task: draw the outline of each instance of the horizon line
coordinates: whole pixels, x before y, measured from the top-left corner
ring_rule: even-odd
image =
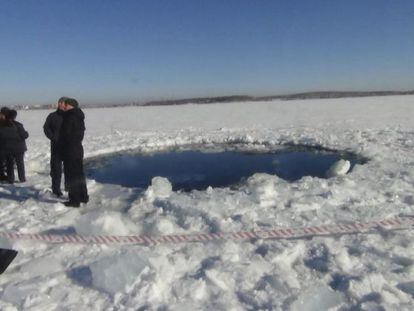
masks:
[[[188,104],[192,102],[199,104],[221,103],[241,101],[268,101],[273,100],[316,99],[342,98],[357,97],[404,95],[414,95],[414,89],[400,91],[392,90],[358,91],[341,91],[337,90],[323,91],[308,91],[282,94],[278,95],[255,95],[257,96],[241,94],[231,95],[207,96],[190,97],[149,100],[144,101],[140,100],[122,101],[109,101],[91,102],[81,105],[86,108],[91,107],[120,106],[151,106]],[[24,108],[28,109],[33,108],[45,108],[55,106],[56,102],[43,104],[18,104],[0,105],[3,107],[7,106],[15,108]]]

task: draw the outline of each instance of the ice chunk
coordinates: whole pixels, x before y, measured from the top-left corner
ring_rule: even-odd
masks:
[[[350,161],[341,159],[332,165],[329,169],[326,174],[328,178],[347,174],[350,169],[351,165]]]
[[[146,198],[151,201],[157,199],[163,199],[167,198],[171,195],[172,191],[172,186],[168,179],[166,178],[157,176],[157,177],[152,178],[151,184],[148,188],[145,193]]]
[[[254,200],[262,206],[270,206],[274,204],[277,197],[276,184],[279,177],[263,173],[256,173],[248,179],[247,183],[250,191]]]
[[[92,274],[92,283],[94,287],[101,289],[111,294],[114,294],[125,291],[126,287],[130,287],[139,277],[139,276],[149,264],[146,260],[139,256],[137,252],[126,252],[114,256],[106,257],[95,262],[90,265],[90,269]]]
[[[171,219],[165,217],[165,218],[160,217],[157,221],[155,225],[155,229],[156,233],[161,234],[172,234],[176,233],[177,229],[176,227],[177,227]]]
[[[297,300],[293,304],[291,310],[295,311],[304,310],[310,311],[329,310],[339,306],[345,301],[342,293],[334,291],[325,285],[318,286],[320,287],[315,287],[299,296]]]
[[[37,277],[50,275],[60,271],[63,269],[61,264],[58,259],[51,260],[47,257],[43,257],[41,258],[33,258],[23,265],[22,266],[19,271],[20,274],[25,274],[29,275],[34,278]]]
[[[221,289],[221,290],[226,291],[234,290],[235,282],[234,280],[229,273],[213,269],[211,270],[204,271],[208,280]]]
[[[49,306],[49,310],[52,310],[54,308],[50,308],[50,298],[39,292],[39,284],[31,280],[25,280],[23,281],[15,282],[11,282],[7,285],[2,293],[1,301],[6,301],[17,305],[21,304],[21,310],[26,309],[24,306],[26,304],[37,304],[37,308],[42,303]],[[11,308],[9,309],[0,309],[3,310],[19,310],[16,308]],[[46,310],[40,307],[36,310]],[[39,300],[43,299],[43,301],[39,301]],[[33,308],[32,310],[37,309]],[[34,301],[37,299],[38,301]]]

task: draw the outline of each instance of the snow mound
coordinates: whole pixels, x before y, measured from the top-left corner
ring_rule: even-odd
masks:
[[[341,159],[332,165],[329,169],[326,174],[328,178],[347,174],[349,172],[351,165],[350,161]]]
[[[119,254],[103,258],[91,264],[90,268],[92,276],[92,285],[96,288],[103,290],[111,294],[115,294],[126,290],[133,285],[135,281],[139,280],[140,274],[145,270],[149,269],[149,263],[138,255],[138,252],[128,252],[127,253]]]
[[[156,199],[163,199],[167,198],[171,195],[172,191],[172,186],[168,179],[166,178],[157,176],[157,177],[152,178],[151,184],[148,188],[145,193],[145,198],[146,196],[147,200],[152,201]]]

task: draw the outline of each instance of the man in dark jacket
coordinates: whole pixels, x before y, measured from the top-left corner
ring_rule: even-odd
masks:
[[[26,142],[25,141],[29,136],[28,132],[24,128],[23,124],[15,120],[17,116],[17,111],[13,109],[8,111],[6,115],[6,120],[10,121],[17,130],[18,134],[18,139],[14,143],[12,147],[12,151],[11,155],[13,158],[13,162],[15,162],[17,167],[19,182],[26,182],[25,171],[24,158],[24,154],[27,150]]]
[[[6,113],[1,113],[0,122],[0,136],[1,156],[6,160],[6,166],[7,176],[6,178],[7,182],[13,184],[15,180],[14,169],[14,154],[19,152],[18,147],[19,143],[21,140],[18,130],[14,123],[8,118],[8,112],[4,112]]]
[[[50,139],[51,145],[50,170],[50,174],[52,181],[52,192],[58,197],[62,196],[61,185],[62,172],[63,160],[58,148],[58,142],[60,135],[60,131],[63,119],[63,106],[64,102],[67,97],[61,97],[58,101],[58,106],[56,110],[48,115],[45,122],[43,127],[45,135]]]
[[[64,100],[63,109],[64,110],[62,123],[60,131],[60,136],[58,140],[58,148],[63,158],[64,168],[64,172],[68,189],[69,201],[63,203],[67,206],[79,207],[81,203],[87,203],[89,199],[87,191],[86,182],[83,166],[83,158],[84,156],[82,142],[84,135],[85,128],[84,121],[84,114],[78,106],[78,102],[74,99],[68,98]]]

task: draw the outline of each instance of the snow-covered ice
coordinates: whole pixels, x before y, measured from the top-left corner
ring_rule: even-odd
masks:
[[[347,163],[339,162],[332,170],[332,177],[328,179],[305,177],[292,184],[272,175],[254,174],[238,189],[209,187],[206,191],[172,192],[170,183],[164,178],[155,178],[146,191],[88,180],[90,202],[79,209],[66,208],[50,194],[49,159],[49,144],[41,129],[49,110],[20,111],[18,117],[30,133],[26,155],[27,183],[0,186],[0,216],[1,231],[27,233],[133,235],[140,234],[152,235],[182,233],[204,233],[267,229],[277,227],[299,227],[355,221],[369,221],[393,216],[414,214],[414,130],[412,119],[414,108],[414,95],[363,98],[259,102],[179,106],[84,109],[87,129],[84,143],[86,159],[133,149],[149,152],[189,145],[238,144],[252,150],[264,150],[285,143],[315,145],[358,153],[370,159],[365,165],[356,165],[349,174]],[[0,279],[0,310],[7,310],[264,310],[410,310],[414,308],[414,235],[411,229],[384,233],[361,234],[279,241],[259,240],[240,242],[224,241],[203,243],[165,244],[150,247],[134,246],[48,244],[34,241],[0,239],[0,246],[18,250],[19,254]]]

